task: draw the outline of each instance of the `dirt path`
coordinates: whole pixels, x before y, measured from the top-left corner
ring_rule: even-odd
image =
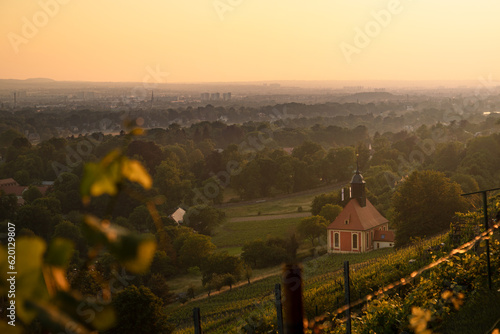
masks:
[[[311,215],[311,213],[309,212],[303,212],[299,213],[292,213],[288,214],[270,215],[253,216],[245,217],[239,217],[231,218],[227,221],[232,222],[237,222],[254,221],[273,220],[277,219],[294,218],[298,218],[307,217]]]

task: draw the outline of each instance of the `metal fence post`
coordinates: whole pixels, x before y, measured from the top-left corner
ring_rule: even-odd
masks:
[[[486,238],[486,249],[487,263],[488,281],[488,285],[490,291],[492,289],[491,272],[490,259],[490,255],[489,238]],[[486,232],[489,228],[488,219],[488,209],[486,191],[482,192],[483,197],[483,201],[484,219],[484,225]]]
[[[282,309],[281,290],[281,286],[279,283],[275,285],[275,303],[277,315],[278,333],[279,334],[284,334],[283,327],[283,318]]]
[[[201,321],[200,308],[196,308],[198,307],[194,308],[193,309],[193,314],[194,326],[194,330],[195,334],[202,334],[201,325]]]

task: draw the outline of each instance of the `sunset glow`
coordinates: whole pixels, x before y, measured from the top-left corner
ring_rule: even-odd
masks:
[[[445,0],[439,1],[384,0],[380,1],[295,1],[233,0],[147,1],[47,0],[33,1],[5,0],[0,3],[2,61],[0,65],[0,78],[22,79],[36,77],[45,77],[57,80],[112,81],[142,81],[147,66],[158,66],[170,73],[168,80],[172,82],[199,82],[277,80],[474,80],[481,76],[500,77],[500,69],[498,65],[500,24],[498,17],[500,3],[483,0],[473,2]]]

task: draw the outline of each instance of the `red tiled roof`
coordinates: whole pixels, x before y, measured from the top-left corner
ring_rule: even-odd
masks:
[[[0,179],[0,186],[7,186],[20,185],[12,178],[9,178],[5,179]]]
[[[379,241],[394,242],[395,239],[393,231],[386,231],[376,230],[374,234],[373,241]]]
[[[328,227],[328,229],[351,230],[356,230],[363,231],[371,229],[377,226],[388,222],[388,220],[380,214],[367,198],[365,207],[361,207],[356,199],[351,199],[340,214],[337,217]],[[346,220],[350,220],[348,224],[344,224]]]
[[[15,185],[13,186],[2,186],[4,185],[0,186],[0,189],[2,189],[6,195],[13,194],[17,196],[22,196],[23,191],[28,188],[24,186]]]

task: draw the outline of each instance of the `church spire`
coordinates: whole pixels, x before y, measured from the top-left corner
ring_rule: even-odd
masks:
[[[357,168],[355,173],[351,181],[351,198],[355,198],[358,202],[361,207],[365,207],[366,205],[366,199],[365,182],[362,175],[360,174],[359,167],[359,154],[357,154],[356,160],[356,164]]]

